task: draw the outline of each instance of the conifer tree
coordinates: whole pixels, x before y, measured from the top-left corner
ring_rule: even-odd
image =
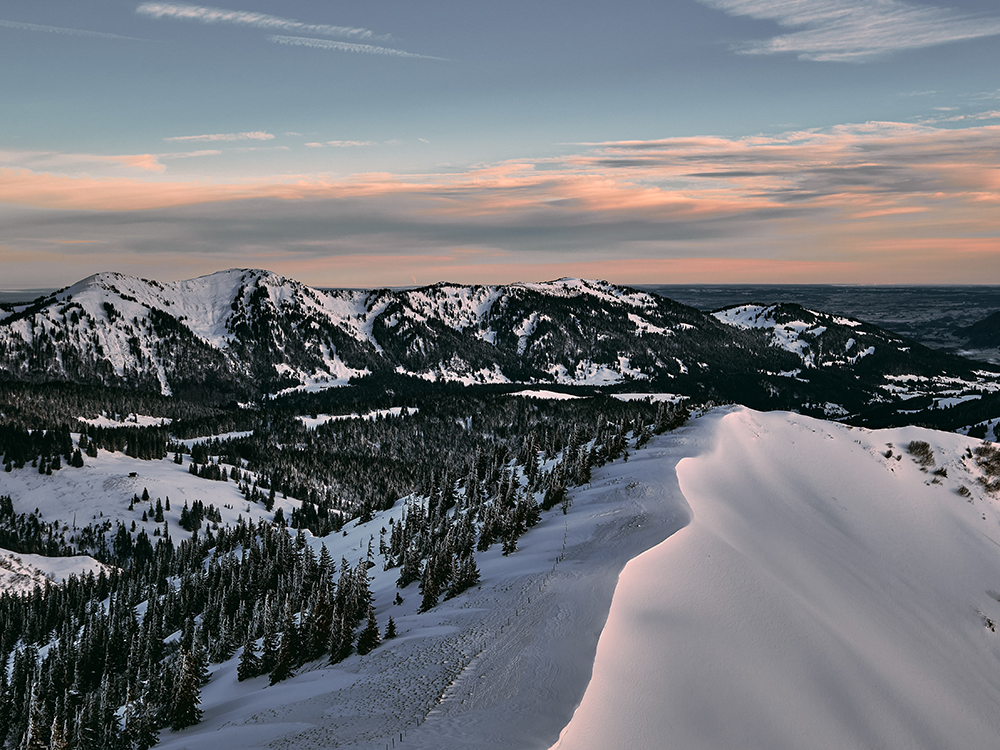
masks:
[[[29,717],[24,746],[24,750],[47,750],[49,742],[49,732],[51,724],[47,717],[43,700],[39,694],[39,682],[37,679],[33,685],[29,700],[28,713]]]
[[[470,553],[453,563],[454,567],[451,584],[446,595],[446,599],[450,599],[478,583],[480,579],[480,572],[476,564],[474,556]]]
[[[50,728],[48,750],[71,750],[71,746],[64,730],[63,724],[60,718],[56,715]]]
[[[270,611],[266,611],[261,656],[261,673],[270,673],[276,664],[279,645],[276,622]]]
[[[327,650],[329,633],[332,626],[333,616],[333,609],[324,585],[320,584],[319,592],[314,596],[307,616],[304,620],[301,635],[303,646],[303,662],[310,661],[320,658]]]
[[[437,605],[440,592],[440,586],[437,577],[435,559],[432,555],[425,564],[420,589],[422,595],[422,599],[419,612],[425,612]]]
[[[291,627],[286,629],[282,635],[281,642],[279,647],[275,664],[270,674],[269,684],[274,685],[295,675],[294,666],[296,658],[293,641],[298,639],[293,637],[294,623]]]
[[[136,750],[148,750],[159,743],[159,733],[154,720],[148,708],[144,705],[133,712],[127,726],[128,738]]]
[[[199,639],[194,642],[191,657],[196,676],[198,680],[199,686],[204,686],[211,680],[211,673],[209,670],[207,652],[203,643]]]
[[[0,669],[0,747],[3,747],[11,727],[12,697],[8,688],[6,669]],[[0,650],[0,664],[8,664],[8,656],[6,650]]]
[[[330,664],[335,664],[342,661],[350,655],[353,649],[353,634],[351,630],[347,625],[342,614],[335,612],[330,632],[329,642]]]
[[[261,673],[261,661],[256,652],[256,639],[250,634],[245,641],[238,665],[237,670],[238,681],[242,682],[257,676]]]
[[[198,667],[191,652],[182,649],[179,655],[179,674],[176,680],[171,709],[171,729],[177,731],[192,726],[200,722],[202,716]]]
[[[380,645],[381,638],[373,607],[369,606],[366,626],[359,636],[357,646],[357,650],[359,654],[364,655],[369,653]]]

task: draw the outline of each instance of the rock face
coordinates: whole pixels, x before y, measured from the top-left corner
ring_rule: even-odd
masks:
[[[254,399],[296,390],[317,390],[354,383],[389,386],[393,383],[547,384],[672,391],[763,406],[830,405],[849,411],[898,398],[902,383],[948,378],[976,388],[993,381],[978,364],[934,351],[867,324],[790,305],[740,306],[709,314],[639,290],[598,281],[571,279],[500,286],[466,286],[443,283],[412,290],[318,290],[263,270],[233,269],[186,281],[163,283],[112,273],[101,273],[29,304],[0,308],[0,378],[28,382],[58,381],[131,387],[200,400]]]

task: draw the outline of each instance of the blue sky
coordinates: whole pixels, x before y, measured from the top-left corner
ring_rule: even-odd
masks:
[[[138,2],[8,2],[0,8],[0,100],[0,288],[61,285],[103,269],[167,279],[188,277],[232,266],[262,266],[318,285],[378,285],[449,280],[494,282],[590,274],[622,282],[711,282],[1000,283],[1000,7],[980,0],[933,5],[887,0],[684,0],[667,3],[512,2],[489,5],[453,2],[243,2],[220,5]]]

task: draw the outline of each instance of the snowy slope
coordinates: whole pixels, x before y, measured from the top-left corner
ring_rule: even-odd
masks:
[[[215,666],[202,695],[204,721],[182,732],[162,731],[161,746],[175,750],[225,747],[384,748],[386,744],[414,748],[654,748],[779,750],[805,748],[993,748],[1000,733],[1000,592],[1000,507],[979,481],[975,439],[916,428],[870,431],[785,413],[761,413],[740,407],[714,410],[615,464],[595,470],[591,485],[573,490],[569,514],[553,511],[520,539],[518,551],[505,558],[497,546],[478,557],[481,585],[420,615],[416,583],[402,591],[403,605],[394,605],[396,570],[371,569],[376,614],[382,628],[391,614],[401,634],[366,656],[354,655],[332,668],[321,661],[305,666],[296,677],[268,688],[266,676],[239,684],[235,676],[237,658]],[[170,494],[170,528],[184,499],[216,503],[228,521],[246,510],[234,485],[197,479],[169,461],[142,462],[103,452],[83,469],[65,468],[48,477],[27,469],[0,474],[0,493],[11,494],[20,513],[38,505],[44,519],[70,521],[72,513],[129,520],[128,499],[147,485],[153,497]],[[310,544],[353,562],[364,556],[368,543],[403,512],[397,507]],[[934,462],[922,467],[906,450],[912,440],[928,442]],[[28,556],[20,556],[23,585],[33,585]]]
[[[505,383],[511,380],[499,368],[512,365],[502,357],[496,362],[494,325],[511,326],[503,317],[510,299],[547,298],[589,304],[626,305],[655,316],[657,304],[651,295],[602,282],[565,279],[544,283],[501,286],[463,286],[444,284],[400,292],[335,290],[320,291],[264,270],[232,269],[189,280],[165,283],[112,273],[96,274],[41,301],[0,312],[0,356],[14,376],[29,378],[42,376],[151,385],[168,394],[177,388],[176,359],[197,357],[213,368],[265,380],[265,391],[312,390],[347,384],[350,378],[370,375],[374,366],[435,381]],[[600,382],[616,382],[631,376],[631,367],[617,368],[612,357]],[[593,373],[560,376],[560,382],[593,381]],[[465,337],[489,346],[484,348],[458,345]],[[665,330],[637,318],[639,329]],[[254,366],[257,359],[266,359],[267,367]],[[520,355],[529,337],[522,336]]]
[[[371,569],[378,620],[393,616],[401,634],[366,656],[354,656],[332,668],[319,661],[272,688],[264,677],[238,684],[234,659],[218,667],[203,694],[204,722],[185,731],[161,733],[163,748],[279,747],[435,748],[613,748],[893,748],[993,748],[1000,733],[1000,636],[991,629],[1000,619],[1000,510],[976,480],[981,473],[967,449],[978,444],[961,436],[913,428],[873,432],[787,414],[735,409],[715,411],[633,453],[630,460],[596,470],[591,485],[575,490],[568,516],[553,512],[519,541],[519,550],[505,559],[497,548],[478,556],[482,585],[421,615],[415,584],[403,591],[404,604],[393,606],[395,570]],[[352,561],[359,557],[399,508],[310,544]],[[930,443],[936,462],[923,470],[905,450],[912,439]]]
[[[97,575],[105,566],[89,556],[55,557],[47,557],[31,554],[15,553],[0,548],[0,590],[12,593],[28,593],[37,585],[44,587],[47,581],[57,583],[61,582],[73,575],[80,576],[92,572]]]
[[[172,394],[190,378],[240,376],[289,381],[300,387],[341,385],[368,371],[345,365],[334,342],[339,331],[350,341],[363,338],[359,315],[365,312],[366,295],[361,292],[321,293],[271,272],[252,269],[231,269],[195,279],[165,283],[113,273],[95,274],[40,301],[0,312],[0,355],[13,375],[27,379],[45,378],[136,385]],[[301,344],[299,334],[307,331],[323,334]],[[263,370],[257,359],[268,360]]]
[[[991,748],[1000,736],[1000,636],[992,630],[1000,615],[1000,512],[969,480],[978,473],[964,449],[973,443],[960,436],[911,428],[871,433],[786,414],[763,414],[741,409],[703,419],[708,450],[678,464],[677,474],[693,520],[686,528],[629,564],[623,572],[597,652],[593,678],[583,701],[556,746],[562,750],[609,747],[774,750],[798,748]],[[923,472],[909,456],[885,458],[890,443],[895,456],[913,439],[929,441],[947,479]],[[955,493],[960,481],[973,489],[969,500]]]
[[[407,748],[544,748],[556,739],[582,697],[590,675],[593,656],[621,568],[630,560],[688,522],[686,512],[671,466],[699,448],[695,428],[683,428],[625,461],[596,471],[591,486],[575,490],[568,516],[552,510],[518,541],[519,550],[504,558],[498,545],[476,556],[482,584],[420,615],[416,582],[402,591],[403,605],[392,605],[399,569],[370,569],[376,614],[382,628],[391,614],[401,634],[366,656],[353,655],[333,668],[321,661],[305,667],[297,677],[268,688],[266,676],[239,684],[234,676],[238,656],[218,667],[203,693],[204,722],[181,732],[161,732],[161,748],[175,750],[215,750],[220,747],[326,748],[331,747],[383,748],[394,741]],[[340,533],[309,541],[317,549],[325,543],[334,559],[357,560],[391,517],[400,518],[400,504],[363,525],[350,524]]]
[[[190,457],[186,457],[183,465],[175,464],[170,457],[159,460],[141,460],[129,457],[123,453],[100,450],[97,457],[84,456],[85,465],[81,468],[67,466],[46,476],[29,466],[0,473],[0,495],[10,495],[15,513],[30,513],[38,509],[40,520],[58,525],[68,537],[77,529],[106,522],[136,525],[133,536],[143,529],[155,544],[153,535],[161,531],[164,524],[153,521],[156,500],[169,501],[171,507],[163,513],[171,537],[176,541],[190,534],[178,526],[183,506],[200,500],[206,508],[212,504],[219,510],[222,524],[234,524],[240,516],[245,520],[273,519],[274,512],[280,508],[287,518],[300,502],[277,495],[272,511],[267,511],[262,505],[246,501],[237,483],[203,479],[189,473]],[[142,496],[144,491],[148,492],[150,503],[135,502],[131,511],[128,506],[135,496]],[[184,441],[188,445],[197,442],[196,438]],[[141,520],[145,511],[148,520]],[[33,556],[22,555],[25,560]]]

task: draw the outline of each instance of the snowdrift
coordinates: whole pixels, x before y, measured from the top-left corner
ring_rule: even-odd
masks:
[[[1000,738],[1000,635],[993,631],[1000,616],[1000,515],[995,502],[973,484],[978,471],[966,437],[912,428],[872,432],[781,413],[762,414],[742,409],[702,419],[712,449],[677,463],[678,482],[691,508],[691,524],[628,564],[623,571],[597,651],[592,679],[582,702],[555,747],[566,750],[609,747],[766,750],[810,748],[994,748]],[[935,464],[922,467],[905,450],[913,440],[930,443]]]

